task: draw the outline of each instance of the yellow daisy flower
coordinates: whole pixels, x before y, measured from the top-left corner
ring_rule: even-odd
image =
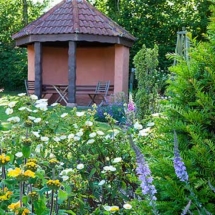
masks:
[[[18,177],[22,172],[20,168],[16,168],[13,170],[9,170],[8,175],[10,177]]]

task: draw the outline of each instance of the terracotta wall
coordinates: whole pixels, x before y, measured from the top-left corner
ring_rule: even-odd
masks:
[[[129,72],[129,48],[126,47],[121,45],[115,45],[115,65],[114,72],[115,70],[114,85],[114,93],[121,92],[123,91],[127,96],[128,92],[128,88]]]
[[[121,45],[114,45],[116,46],[102,47],[97,47],[77,48],[77,74],[76,85],[96,85],[99,80],[101,81],[110,80],[114,87],[114,93],[122,92],[128,93],[129,66],[129,48],[125,47]],[[43,84],[68,84],[68,48],[50,47],[43,47],[43,55],[42,59],[43,63],[43,69],[42,78]],[[28,80],[35,80],[34,69],[34,46],[29,44],[28,49]]]
[[[112,85],[114,82],[114,47],[99,48],[93,47],[91,48],[77,48],[77,77],[76,81],[77,85],[85,84],[90,85],[96,85],[99,80],[103,81],[110,80]],[[42,76],[43,84],[68,84],[68,48],[47,47],[43,47],[43,55],[42,59],[43,63],[43,72]],[[34,49],[33,45],[28,45],[28,80],[34,80]]]
[[[67,48],[49,47],[43,47],[42,51],[43,53],[42,62],[43,60],[43,67],[42,78],[43,84],[68,84],[68,50]]]
[[[78,48],[77,51],[77,79],[76,81],[77,85],[86,84],[92,85],[96,85],[99,80],[101,81],[105,81],[110,80],[112,85],[114,82],[114,47],[108,47],[104,48]]]
[[[28,55],[28,80],[35,80],[35,71],[34,73],[35,63],[34,65],[35,61],[34,46],[32,45],[28,45],[27,51]]]

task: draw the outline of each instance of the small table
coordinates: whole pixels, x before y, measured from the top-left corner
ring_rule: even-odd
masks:
[[[56,102],[61,102],[63,100],[66,104],[67,106],[68,102],[68,95],[67,97],[68,91],[68,85],[62,84],[58,84],[56,85],[52,85],[54,89],[55,89],[59,96],[55,102],[58,103]]]

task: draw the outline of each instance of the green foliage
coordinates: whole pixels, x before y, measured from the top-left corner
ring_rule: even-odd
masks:
[[[206,27],[208,23],[208,18],[210,15],[209,5],[214,4],[212,1],[204,0],[195,0],[191,1],[183,0],[173,0],[175,1],[161,0],[157,1],[153,0],[138,0],[134,1],[126,0],[93,0],[95,6],[130,32],[138,39],[135,43],[131,50],[131,60],[133,58],[143,44],[152,49],[155,43],[159,46],[159,66],[163,69],[167,68],[172,62],[167,60],[165,56],[168,53],[174,53],[176,42],[176,35],[177,31],[181,31],[182,27],[186,27],[188,31],[192,32],[193,36],[198,38],[198,40],[204,39],[203,35],[206,31]]]
[[[24,86],[24,79],[26,78],[27,74],[27,59],[26,52],[24,49],[20,49],[20,48],[15,49],[9,45],[5,45],[3,42],[1,45],[0,43],[0,88],[3,88],[13,90],[22,89]]]
[[[27,61],[26,50],[22,48],[22,49],[18,48],[14,48],[14,43],[11,36],[17,32],[23,27],[24,20],[28,20],[30,22],[36,19],[42,13],[44,9],[48,4],[49,0],[46,0],[41,3],[35,3],[32,1],[27,1],[28,5],[27,6],[27,14],[24,13],[23,8],[23,1],[11,0],[0,0],[0,88],[6,88],[4,89],[14,90],[21,89],[24,85],[23,83],[25,78],[27,77]],[[29,17],[23,17],[27,15]]]
[[[156,81],[157,73],[158,75],[156,68],[158,64],[158,47],[155,45],[154,49],[147,49],[145,45],[143,45],[142,49],[135,55],[134,60],[134,64],[136,68],[135,77],[138,82],[137,86],[138,90],[136,94],[135,99],[137,107],[137,114],[140,119],[142,119],[147,115],[154,113],[157,111],[157,106],[156,102],[157,102],[158,87]]]
[[[107,122],[106,115],[108,114],[119,123],[121,123],[125,121],[125,116],[124,105],[126,102],[126,98],[124,93],[122,92],[120,93],[118,93],[111,95],[107,104],[103,106],[99,106],[97,109],[96,115],[95,116],[96,120],[100,121],[101,122]]]
[[[107,116],[109,125],[103,131],[98,125],[94,118],[96,110],[89,109],[85,111],[79,112],[76,108],[68,110],[64,107],[57,104],[48,110],[46,101],[42,100],[37,101],[35,96],[28,97],[21,94],[20,97],[9,98],[5,105],[5,112],[11,125],[8,132],[1,131],[0,156],[3,152],[10,156],[10,162],[4,166],[7,178],[3,175],[1,180],[0,189],[7,186],[8,190],[13,190],[15,194],[6,202],[0,202],[1,209],[5,205],[4,209],[6,214],[8,210],[7,206],[22,199],[24,206],[31,210],[33,204],[34,213],[39,214],[49,214],[52,208],[54,214],[112,214],[108,211],[111,206],[116,205],[120,214],[131,214],[135,212],[136,206],[127,213],[123,207],[124,202],[131,202],[138,186],[138,181],[134,169],[136,164],[125,133],[119,128],[114,128],[114,120],[109,116]],[[13,170],[17,167],[24,172],[29,159],[34,159],[37,165],[34,178],[26,179],[15,175],[10,177],[8,176],[9,168]],[[56,188],[47,186],[47,182],[51,180],[59,180],[60,185]],[[22,194],[23,189],[19,187],[22,180],[25,180],[24,186],[25,192]],[[30,197],[32,191],[35,193],[33,202]],[[21,199],[20,193],[23,195]],[[134,136],[137,136],[134,131]]]
[[[142,149],[151,156],[153,160],[151,169],[155,176],[156,180],[156,186],[158,190],[158,209],[163,214],[180,214],[183,209],[191,199],[190,211],[195,214],[208,214],[203,208],[198,212],[197,206],[200,205],[212,214],[215,214],[215,208],[213,203],[215,200],[215,194],[207,182],[211,181],[213,186],[215,183],[215,176],[214,172],[215,162],[215,149],[214,145],[215,137],[214,126],[215,120],[214,115],[215,111],[214,107],[215,93],[215,56],[214,46],[215,44],[215,26],[213,21],[215,16],[215,8],[212,7],[213,14],[211,20],[212,21],[208,28],[208,42],[203,42],[199,43],[193,40],[191,49],[189,51],[189,62],[179,57],[177,65],[170,68],[172,75],[168,82],[167,94],[169,98],[165,103],[165,112],[158,118],[154,120],[156,127],[151,134],[152,139],[144,142]],[[179,146],[180,154],[186,166],[189,177],[189,185],[183,182],[177,181],[172,165],[173,149],[173,133],[175,130],[179,138]]]

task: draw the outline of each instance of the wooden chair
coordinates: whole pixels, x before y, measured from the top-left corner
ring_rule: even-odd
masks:
[[[34,94],[35,90],[35,81],[33,81],[26,80],[24,81],[25,85],[26,93],[28,95]]]
[[[95,101],[96,99],[100,99],[101,101],[99,105],[100,106],[105,105],[103,104],[107,103],[107,97],[110,85],[110,81],[104,81],[106,82],[100,81],[99,81],[97,85],[94,93],[90,93],[88,94],[91,100],[89,104],[89,106],[93,104],[93,103],[97,103]]]

